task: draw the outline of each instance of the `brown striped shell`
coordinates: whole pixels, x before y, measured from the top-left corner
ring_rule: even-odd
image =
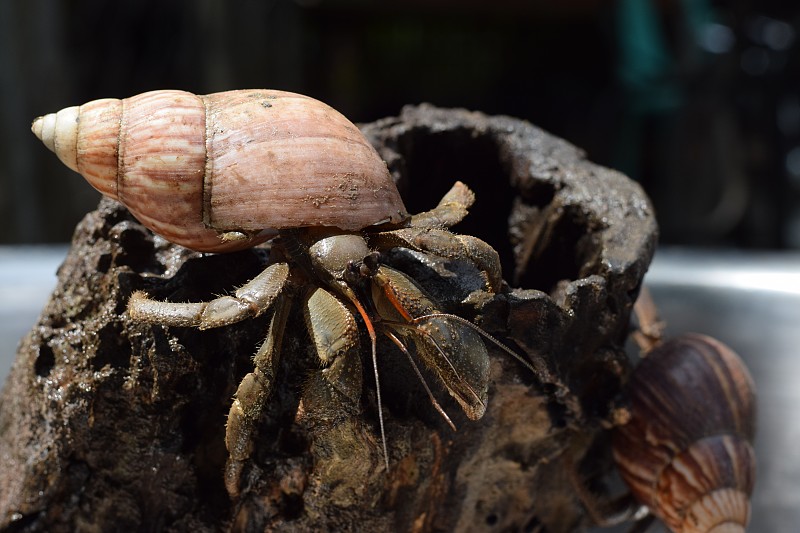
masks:
[[[632,416],[630,422],[616,430],[613,439],[613,453],[621,474],[636,498],[647,506],[674,532],[743,532],[750,516],[749,498],[755,482],[755,457],[752,445],[755,429],[755,389],[753,381],[742,361],[730,348],[707,336],[691,334],[669,340],[651,352],[635,370],[628,387]]]
[[[326,104],[302,95],[274,90],[239,90],[200,96],[177,90],[159,90],[121,100],[109,99],[97,100],[35,119],[31,130],[70,168],[80,173],[100,192],[123,203],[143,225],[173,242],[201,251],[229,251],[254,245],[274,235],[276,229],[329,225],[345,230],[358,230],[384,222],[400,223],[408,215],[384,162],[353,123]],[[221,237],[239,236],[233,241]]]

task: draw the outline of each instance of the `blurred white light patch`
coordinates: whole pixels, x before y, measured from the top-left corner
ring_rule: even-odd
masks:
[[[759,15],[747,21],[745,25],[745,30],[747,37],[755,43],[762,44],[775,51],[784,51],[789,49],[794,42],[795,38],[795,30],[791,24],[781,20],[761,15]]]
[[[774,50],[779,51],[787,50],[793,44],[795,37],[795,31],[791,25],[783,21],[773,19],[769,19],[764,25],[762,31],[762,41],[768,46]]]
[[[699,45],[706,51],[716,54],[723,54],[731,51],[735,45],[736,39],[733,31],[727,26],[721,24],[714,23],[703,26],[698,37]]]
[[[711,258],[706,255],[698,256],[691,252],[673,251],[667,256],[655,261],[644,282],[668,286],[693,286],[728,290],[763,291],[778,293],[789,296],[800,296],[800,254],[761,254],[755,257],[750,253],[746,258],[734,252],[721,253]]]

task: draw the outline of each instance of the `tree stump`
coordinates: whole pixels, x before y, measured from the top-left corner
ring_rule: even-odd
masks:
[[[657,230],[651,205],[639,187],[620,174],[588,162],[581,151],[522,120],[422,105],[362,127],[388,165],[411,213],[431,209],[455,180],[465,181],[478,196],[470,215],[454,231],[482,238],[499,250],[507,283],[497,296],[483,293],[474,268],[460,261],[430,260],[401,248],[383,256],[384,261],[410,274],[448,311],[468,318],[522,355],[542,364],[551,379],[539,380],[507,354],[490,345],[491,379],[487,412],[481,420],[469,421],[433,378],[427,381],[459,430],[452,431],[434,409],[403,355],[388,343],[379,343],[379,364],[389,457],[386,471],[377,427],[378,413],[370,356],[364,353],[363,418],[332,427],[305,414],[301,390],[314,363],[300,312],[290,315],[274,396],[260,423],[256,452],[245,472],[245,491],[233,502],[223,486],[225,417],[238,382],[252,367],[251,358],[266,334],[269,315],[208,331],[136,324],[124,313],[129,296],[138,288],[170,301],[201,301],[231,290],[257,274],[269,260],[269,246],[225,255],[202,255],[171,244],[145,230],[121,205],[106,199],[77,226],[70,253],[58,273],[59,282],[36,327],[25,337],[3,392],[0,408],[0,531],[265,531],[576,531],[590,523],[576,484],[602,495],[601,479],[611,469],[606,434],[629,365],[623,349],[631,310],[654,250]]]

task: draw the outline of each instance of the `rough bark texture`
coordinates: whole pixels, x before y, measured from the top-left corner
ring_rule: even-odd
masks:
[[[494,297],[481,296],[478,275],[468,263],[432,259],[399,250],[385,255],[385,260],[415,277],[446,310],[466,316],[527,357],[542,357],[554,379],[543,384],[505,353],[493,348],[488,409],[482,420],[469,421],[438,385],[433,389],[459,429],[453,433],[438,415],[400,353],[384,342],[379,347],[390,469],[383,469],[372,366],[365,352],[363,414],[332,427],[303,410],[302,387],[314,364],[300,312],[290,316],[275,394],[260,424],[257,450],[245,474],[246,489],[238,501],[230,501],[223,485],[225,417],[238,382],[251,368],[250,358],[266,333],[268,316],[209,331],[135,324],[125,314],[127,299],[137,288],[171,301],[200,301],[224,293],[258,273],[269,259],[267,248],[216,256],[201,256],[153,236],[116,203],[106,200],[77,227],[71,252],[59,271],[59,284],[35,328],[25,338],[0,399],[0,529],[4,531],[216,531],[229,528],[250,531],[573,531],[590,523],[574,483],[594,484],[611,466],[604,431],[628,365],[622,349],[632,306],[655,246],[656,225],[650,204],[638,186],[618,173],[586,162],[581,151],[521,120],[423,105],[363,127],[397,180],[410,213],[430,209],[457,178],[467,183],[477,193],[477,204],[456,231],[484,238],[500,252],[509,287]]]

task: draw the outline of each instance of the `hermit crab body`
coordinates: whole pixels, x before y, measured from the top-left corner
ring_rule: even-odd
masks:
[[[447,231],[465,216],[475,197],[465,185],[457,182],[435,209],[409,217],[384,163],[354,125],[328,106],[307,97],[284,92],[256,90],[198,96],[179,91],[158,91],[123,100],[100,100],[37,119],[31,129],[67,164],[103,193],[124,203],[143,224],[175,243],[203,251],[231,251],[277,236],[272,247],[272,260],[265,270],[233,293],[207,302],[177,303],[157,301],[138,291],[132,295],[127,310],[133,321],[204,329],[227,325],[274,309],[267,338],[254,358],[255,369],[240,384],[229,414],[226,437],[229,456],[225,485],[232,496],[241,492],[242,472],[252,454],[255,429],[263,408],[272,394],[284,330],[292,306],[300,306],[321,368],[307,379],[303,405],[333,426],[360,413],[362,382],[358,316],[369,332],[380,416],[380,389],[377,372],[376,335],[385,334],[409,359],[417,374],[422,377],[405,344],[412,342],[420,359],[471,419],[479,419],[486,409],[489,363],[487,350],[475,326],[456,316],[445,314],[410,277],[381,263],[379,252],[397,247],[472,263],[484,276],[486,291],[497,291],[502,283],[498,253],[481,239]],[[451,423],[422,380],[435,408]]]

